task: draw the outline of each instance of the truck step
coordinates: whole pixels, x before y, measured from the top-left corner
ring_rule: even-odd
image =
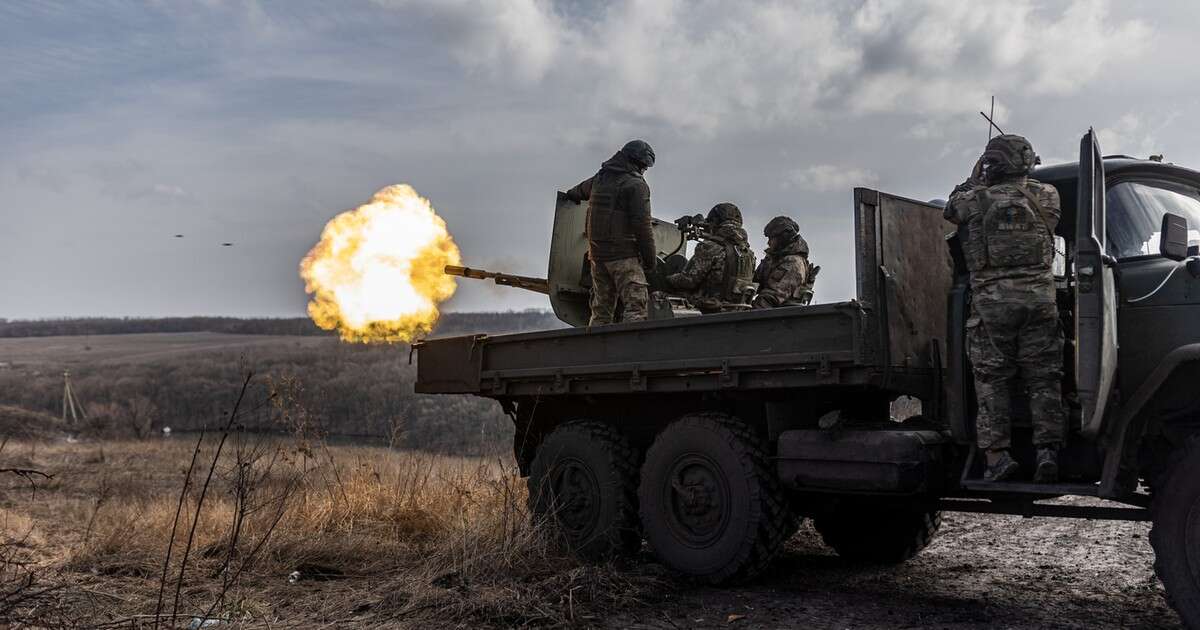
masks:
[[[1099,485],[1092,483],[1065,483],[1043,484],[1024,481],[1002,481],[996,482],[979,479],[963,479],[960,484],[965,488],[973,491],[991,494],[1010,494],[1048,496],[1073,495],[1092,496],[1098,496]]]

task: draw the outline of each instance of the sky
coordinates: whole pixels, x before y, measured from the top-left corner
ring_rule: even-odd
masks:
[[[390,184],[409,183],[438,209],[470,266],[544,276],[555,193],[581,181],[630,138],[644,138],[656,148],[657,164],[647,173],[655,215],[668,220],[729,200],[741,207],[756,250],[765,247],[761,226],[778,213],[796,218],[822,271],[815,300],[825,302],[853,298],[852,188],[861,185],[917,199],[944,198],[969,172],[987,137],[980,114],[994,94],[1001,128],[1028,136],[1045,162],[1075,161],[1080,135],[1095,126],[1103,150],[1200,166],[1199,71],[1195,26],[1200,23],[1200,2],[878,0],[777,2],[513,0],[241,0],[68,2],[9,0],[0,4],[0,317],[233,315],[300,316],[307,300],[296,268],[329,219]],[[546,308],[545,296],[464,280],[446,308],[461,311]]]

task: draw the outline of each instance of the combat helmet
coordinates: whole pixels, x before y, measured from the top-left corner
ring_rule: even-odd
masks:
[[[981,159],[988,180],[995,181],[1004,177],[1017,177],[1028,174],[1039,161],[1029,141],[1022,136],[1011,134],[1002,134],[989,140]]]
[[[621,149],[621,153],[631,160],[644,168],[649,168],[653,166],[655,162],[655,155],[654,151],[649,144],[644,141],[639,139],[628,141]]]
[[[739,208],[735,204],[724,202],[712,207],[708,213],[706,218],[706,222],[714,227],[726,222],[733,222],[740,226],[743,222],[742,215]]]
[[[783,251],[786,248],[793,248],[795,252],[805,257],[809,256],[809,248],[807,242],[799,233],[799,226],[795,221],[786,216],[777,216],[768,222],[764,228],[763,233],[768,239],[768,253]]]
[[[764,228],[763,235],[769,239],[776,238],[783,242],[789,242],[795,239],[799,234],[799,227],[797,223],[789,217],[783,216],[777,216],[769,221]]]

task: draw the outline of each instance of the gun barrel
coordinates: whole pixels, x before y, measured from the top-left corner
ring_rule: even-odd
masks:
[[[492,273],[463,266],[449,265],[444,266],[444,273],[448,275],[478,279],[487,279],[494,276]]]
[[[549,288],[547,279],[514,275],[469,268],[464,266],[446,265],[444,269],[444,274],[475,279],[493,279],[497,285],[514,287],[549,295]]]

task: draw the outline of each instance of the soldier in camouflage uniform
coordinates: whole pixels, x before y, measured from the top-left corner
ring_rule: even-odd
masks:
[[[984,479],[998,481],[1014,477],[1020,468],[1008,452],[1011,446],[1011,391],[1018,375],[1023,379],[1030,399],[1037,459],[1034,481],[1045,483],[1056,481],[1058,472],[1057,453],[1064,439],[1065,424],[1061,393],[1063,335],[1059,324],[1052,267],[1054,251],[1054,232],[1061,215],[1059,196],[1055,188],[1027,177],[1037,160],[1029,142],[1019,135],[1001,135],[990,140],[972,178],[955,188],[946,207],[945,218],[960,226],[972,293],[971,311],[967,326],[968,353],[973,367],[978,406],[976,426],[978,447],[985,452],[988,467]]]
[[[800,235],[798,224],[787,216],[777,216],[764,227],[764,235],[769,239],[765,258],[754,273],[754,281],[758,283],[758,292],[752,304],[755,309],[774,308],[784,306],[807,305],[812,299],[816,275],[820,268],[812,265],[808,260],[809,250],[807,243]]]
[[[695,252],[681,272],[667,276],[665,281],[672,289],[689,292],[688,300],[702,313],[713,313],[731,309],[732,305],[741,304],[745,306],[744,298],[746,289],[751,286],[754,263],[754,259],[743,224],[740,208],[731,203],[721,203],[711,208],[706,219],[708,232],[697,246]]]
[[[591,315],[589,326],[613,323],[618,299],[622,305],[621,321],[639,321],[647,318],[648,294],[647,271],[652,271],[656,262],[656,249],[651,226],[650,190],[642,174],[655,163],[655,154],[648,144],[640,140],[632,140],[602,165],[599,172],[568,191],[565,196],[576,202],[589,201],[586,222],[592,275]]]

